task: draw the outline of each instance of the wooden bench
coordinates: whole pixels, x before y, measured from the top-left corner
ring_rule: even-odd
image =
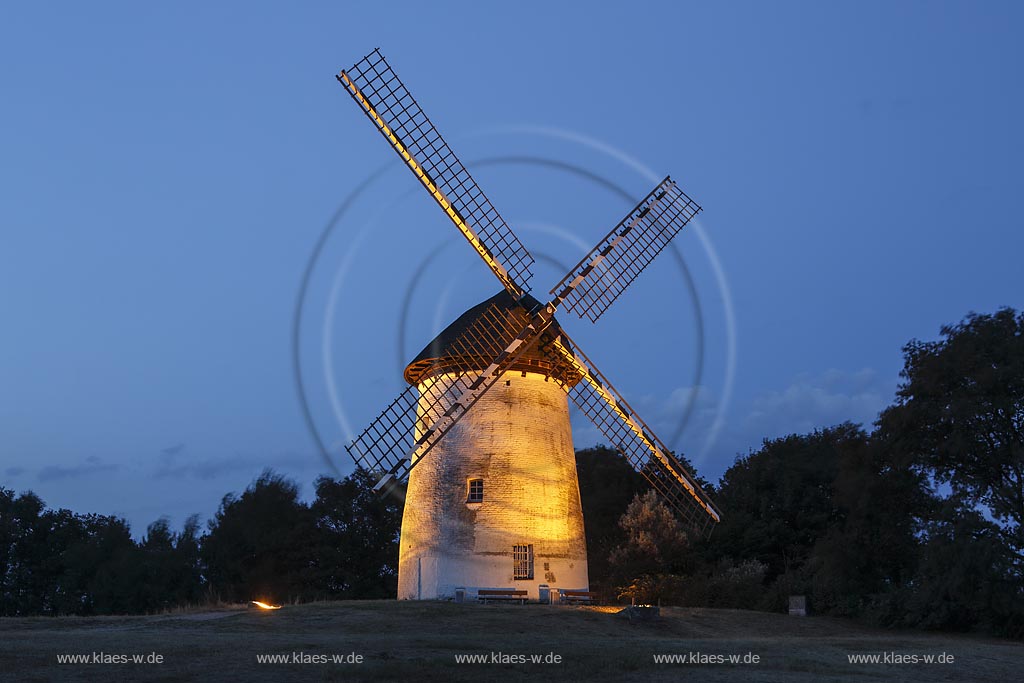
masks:
[[[569,590],[560,590],[560,601],[565,604],[590,603],[594,601],[594,593],[589,591]]]
[[[489,601],[515,601],[521,604],[525,604],[527,597],[527,590],[503,589],[482,589],[477,591],[477,597],[479,601],[485,604]]]

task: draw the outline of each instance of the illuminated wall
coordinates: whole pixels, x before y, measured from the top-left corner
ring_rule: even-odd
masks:
[[[554,381],[546,382],[543,375],[516,371],[504,375],[411,472],[401,532],[398,598],[403,599],[433,599],[453,596],[456,587],[465,587],[471,596],[478,588],[511,588],[528,591],[531,598],[536,598],[540,583],[564,589],[588,589],[588,578],[584,530],[566,394]],[[533,545],[533,580],[514,579],[513,547],[517,545]],[[420,383],[421,407],[427,397],[441,393],[452,383],[452,376],[440,375]],[[467,503],[468,482],[472,479],[484,480],[483,503]]]

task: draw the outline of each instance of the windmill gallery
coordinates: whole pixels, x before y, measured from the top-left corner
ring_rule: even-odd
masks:
[[[673,508],[694,533],[708,533],[721,517],[712,500],[562,329],[554,316],[560,307],[595,322],[663,248],[701,209],[668,177],[639,202],[550,292],[552,299],[545,305],[527,292],[533,258],[491,204],[381,54],[377,49],[336,78],[499,280],[503,291],[463,313],[422,350],[404,370],[408,387],[346,448],[356,463],[379,478],[374,488],[384,494],[407,481],[400,545],[398,595],[399,599],[435,599],[465,596],[538,600],[547,588],[585,595],[588,588],[586,544],[568,409],[568,398],[595,423],[604,436]]]

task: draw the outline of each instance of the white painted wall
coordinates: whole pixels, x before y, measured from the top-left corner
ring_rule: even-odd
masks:
[[[583,522],[566,394],[554,381],[546,382],[543,375],[516,371],[502,377],[411,472],[402,526],[399,567],[399,599],[431,599],[453,597],[455,588],[464,587],[470,595],[480,588],[511,588],[528,591],[535,600],[540,584],[566,589],[589,588]],[[513,580],[513,545],[534,545],[534,580]],[[421,402],[450,386],[454,377],[441,374],[420,384]],[[469,478],[484,479],[484,501],[479,504],[466,504]]]

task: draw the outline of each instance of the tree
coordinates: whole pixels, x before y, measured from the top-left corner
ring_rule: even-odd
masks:
[[[81,517],[85,533],[83,538],[68,548],[68,569],[71,574],[86,577],[83,601],[84,613],[105,614],[126,614],[145,610],[145,598],[144,574],[140,559],[138,547],[132,539],[129,524],[123,519],[112,516],[91,514]]]
[[[968,506],[983,504],[1000,526],[1004,539],[1016,556],[1017,572],[1024,577],[1024,367],[1024,316],[1006,307],[991,315],[969,314],[961,323],[941,328],[942,340],[930,342],[912,341],[904,347],[904,366],[896,404],[884,411],[879,420],[879,432],[887,443],[903,457],[908,465],[933,476],[940,483],[949,485],[954,495]]]
[[[173,605],[185,605],[198,603],[202,599],[205,582],[203,575],[203,568],[200,551],[201,545],[199,515],[193,514],[186,519],[181,532],[176,535],[172,560],[177,572],[176,580],[173,584],[174,599]]]
[[[33,493],[27,492],[15,497],[13,491],[2,489],[0,493],[0,555],[4,562],[0,598],[0,615],[15,616],[42,612],[49,581],[46,575],[47,543],[47,526],[43,518],[46,504]]]
[[[807,435],[793,435],[766,441],[758,452],[740,458],[726,471],[720,483],[717,500],[723,512],[723,519],[713,537],[715,556],[739,559],[755,559],[768,566],[768,580],[803,566],[815,544],[840,517],[834,502],[834,486],[839,470],[840,446],[848,441],[861,442],[867,437],[859,426],[846,423]]]
[[[687,535],[680,522],[655,491],[649,490],[643,494],[637,494],[620,519],[619,524],[625,535],[624,543],[613,550],[609,559],[612,565],[618,567],[625,576],[634,576],[672,571],[679,565],[689,544]]]
[[[765,442],[760,451],[739,459],[723,476],[717,500],[723,510],[723,522],[715,532],[705,554],[716,575],[736,562],[755,561],[766,565],[764,594],[758,604],[765,609],[782,609],[788,593],[810,594],[816,610],[838,614],[857,614],[882,595],[893,592],[910,579],[914,571],[918,542],[916,535],[934,503],[920,474],[906,469],[892,459],[890,451],[855,425],[847,423],[805,435],[793,435]]]
[[[403,506],[397,498],[390,496],[382,498],[372,490],[375,480],[366,470],[359,468],[341,481],[322,476],[316,480],[316,498],[311,508],[318,532],[317,583],[329,596],[339,598],[393,598],[397,592],[398,545]]]
[[[202,555],[208,567],[209,588],[214,595],[226,601],[243,602],[256,599],[276,601],[310,599],[317,594],[312,581],[316,543],[314,518],[309,508],[299,500],[297,484],[267,469],[239,498],[231,494],[225,496],[214,519],[209,522],[209,533],[202,545]]]
[[[805,573],[809,579],[816,610],[839,614],[859,614],[866,604],[898,589],[911,579],[918,559],[918,534],[924,519],[933,513],[935,502],[929,494],[923,476],[894,464],[888,450],[875,438],[851,438],[837,443],[838,468],[832,488],[836,519],[812,548]]]
[[[590,583],[592,590],[609,594],[615,583],[609,557],[613,550],[621,545],[625,537],[622,529],[617,523],[634,497],[649,488],[646,481],[616,450],[603,446],[576,451],[576,463],[584,521]]]
[[[139,545],[140,559],[145,586],[145,591],[138,609],[147,611],[162,610],[198,602],[202,597],[202,578],[199,557],[198,516],[194,515],[186,520],[182,532],[176,533],[170,530],[167,520],[163,518],[149,526],[145,537]]]

